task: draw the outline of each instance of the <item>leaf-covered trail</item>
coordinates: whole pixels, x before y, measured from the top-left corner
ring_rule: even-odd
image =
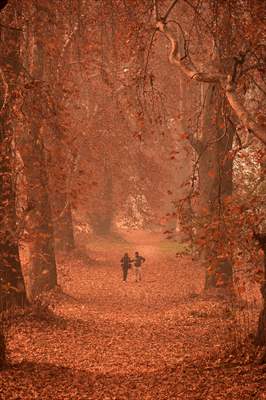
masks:
[[[228,309],[226,304],[205,301],[194,294],[200,291],[205,275],[201,267],[193,264],[189,258],[177,259],[160,251],[159,243],[142,242],[136,248],[146,257],[142,283],[134,283],[134,272],[130,270],[128,283],[122,283],[118,252],[103,254],[104,261],[96,265],[70,261],[61,265],[60,282],[64,293],[53,296],[54,312],[59,317],[52,320],[28,318],[17,322],[11,329],[9,345],[13,368],[1,374],[0,399],[74,399],[206,399],[239,399],[265,399],[265,375],[261,369],[256,376],[250,366],[242,366],[241,374],[229,364],[224,368],[211,357],[226,341],[229,322],[227,317]],[[130,247],[131,254],[135,249],[134,244]]]

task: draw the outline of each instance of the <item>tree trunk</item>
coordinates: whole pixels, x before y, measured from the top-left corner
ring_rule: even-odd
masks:
[[[56,261],[55,261],[53,229],[50,204],[47,190],[48,182],[43,144],[42,143],[39,123],[31,122],[31,130],[27,138],[21,143],[20,152],[24,165],[24,169],[27,181],[28,203],[28,214],[26,220],[26,239],[30,253],[30,296],[33,298],[41,292],[52,288],[56,286],[57,282]]]
[[[0,136],[0,286],[0,311],[5,309],[13,304],[22,305],[26,304],[26,291],[19,258],[18,240],[16,232],[16,210],[14,186],[12,176],[12,152],[11,145],[13,134],[10,115],[11,114],[10,109],[1,117]]]
[[[100,214],[95,213],[94,214],[90,216],[91,226],[92,224],[93,233],[97,236],[107,236],[111,234],[112,222],[112,216],[107,214],[99,213]]]
[[[261,292],[263,299],[263,308],[260,314],[259,319],[257,333],[256,339],[256,343],[261,346],[266,346],[266,234],[264,233],[256,233],[258,234],[254,234],[255,239],[258,240],[259,243],[264,253],[264,279],[261,286]]]
[[[5,337],[2,325],[1,326],[1,321],[0,324],[0,370],[4,368],[6,365],[6,346]]]
[[[48,181],[46,160],[43,142],[43,130],[44,124],[43,120],[47,113],[46,95],[44,82],[45,44],[41,39],[38,24],[38,17],[42,14],[38,13],[38,4],[37,3],[36,19],[30,30],[27,32],[28,36],[25,44],[29,46],[25,50],[25,63],[33,79],[32,83],[26,88],[26,92],[24,96],[23,110],[27,118],[22,129],[22,133],[17,139],[18,148],[24,165],[24,170],[27,182],[28,202],[28,214],[26,220],[26,238],[30,254],[29,258],[30,268],[30,296],[33,298],[43,291],[50,289],[56,286],[57,282],[57,277],[55,256],[54,249],[54,238],[51,211],[50,201],[48,193]]]
[[[0,121],[0,311],[5,309],[13,304],[22,305],[26,304],[26,294],[19,256],[18,241],[16,229],[16,196],[14,188],[14,172],[13,168],[14,160],[12,148],[14,133],[15,118],[14,109],[16,83],[20,72],[19,59],[20,42],[19,37],[20,33],[17,30],[5,29],[1,33],[1,42],[0,46],[1,58],[1,82],[0,102],[1,106]],[[20,5],[18,4],[16,9],[16,13],[10,9],[9,14],[5,14],[4,18],[7,25],[12,25],[15,18],[20,15]]]
[[[75,245],[73,227],[72,212],[71,207],[69,203],[68,197],[65,192],[58,195],[53,193],[50,197],[52,201],[53,219],[54,232],[55,246],[56,250],[60,250],[66,252],[67,252],[75,248]],[[58,208],[60,204],[62,208]]]
[[[232,170],[233,166],[232,159],[228,156],[232,145],[233,135],[234,131],[233,127],[228,121],[228,112],[223,102],[223,98],[218,85],[212,84],[208,87],[206,94],[204,116],[203,120],[201,144],[199,151],[199,182],[200,190],[199,209],[200,225],[204,225],[204,230],[207,231],[207,237],[204,245],[202,254],[207,267],[205,285],[205,289],[220,287],[227,287],[232,285],[232,264],[225,251],[226,243],[225,229],[222,218],[224,197],[231,195],[233,187],[232,182]]]
[[[103,176],[104,180],[103,185],[103,191],[99,195],[99,203],[97,208],[92,212],[90,216],[90,220],[94,234],[100,236],[107,236],[112,234],[113,222],[113,187],[112,174],[110,170],[107,166],[105,161]]]
[[[261,292],[263,299],[263,308],[261,312],[260,313],[258,325],[256,341],[258,345],[262,346],[266,346],[266,281],[262,284],[261,288]]]
[[[54,231],[55,249],[67,252],[75,247],[71,205],[67,186],[66,157],[62,153],[62,148],[63,144],[59,142],[55,144],[54,142],[59,139],[55,139],[51,148],[50,153],[52,161],[48,163],[49,182],[50,190],[50,198]]]

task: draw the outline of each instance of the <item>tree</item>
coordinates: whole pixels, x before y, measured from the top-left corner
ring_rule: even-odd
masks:
[[[264,346],[266,345],[266,234],[264,233],[254,233],[254,238],[259,242],[260,246],[263,251],[264,255],[264,275],[261,287],[261,292],[263,299],[263,308],[260,314],[259,319],[258,325],[257,336],[256,338],[257,344]]]
[[[28,202],[24,240],[29,248],[30,258],[29,277],[30,275],[30,296],[33,298],[41,292],[55,287],[57,283],[56,263],[55,259],[53,230],[50,201],[48,191],[48,178],[43,136],[44,125],[43,120],[46,114],[47,105],[44,101],[47,99],[44,78],[45,46],[40,37],[40,30],[43,22],[41,18],[45,13],[40,4],[36,4],[36,10],[35,17],[28,31],[27,43],[23,43],[24,57],[19,61],[23,66],[24,74],[20,76],[24,84],[24,88],[21,94],[23,101],[21,105],[21,117],[20,126],[23,133],[17,136],[17,144],[19,152],[23,161],[27,185]],[[27,9],[23,8],[26,16]]]
[[[0,261],[0,311],[8,307],[13,304],[22,305],[27,303],[25,286],[20,263],[16,219],[16,195],[14,187],[14,178],[13,174],[14,158],[13,144],[16,115],[14,113],[14,106],[16,99],[16,87],[17,81],[20,71],[19,54],[21,33],[19,29],[13,28],[21,18],[21,8],[16,3],[16,16],[10,9],[2,14],[5,23],[5,27],[1,28],[2,32],[1,49],[1,63],[0,67],[1,79],[1,93],[0,138],[1,142],[0,149]]]
[[[173,64],[188,77],[192,80],[206,83],[217,88],[227,100],[227,105],[231,110],[227,122],[238,124],[248,133],[244,143],[242,137],[235,131],[234,139],[238,144],[233,152],[229,152],[226,156],[218,153],[219,163],[227,163],[229,168],[227,180],[231,174],[232,169],[230,165],[236,153],[249,145],[252,136],[260,141],[263,147],[266,143],[266,136],[265,121],[261,117],[260,108],[251,110],[247,88],[256,89],[265,97],[263,74],[265,70],[265,43],[263,43],[263,21],[264,10],[261,2],[256,1],[251,4],[247,1],[227,2],[208,2],[208,7],[200,7],[192,2],[185,1],[184,3],[193,9],[195,17],[201,18],[208,30],[215,27],[213,39],[217,51],[217,42],[223,44],[218,49],[218,60],[215,52],[214,60],[210,61],[208,67],[197,67],[192,59],[188,50],[188,46],[180,18],[175,24],[167,22],[167,18],[177,4],[177,1],[173,1],[163,19],[158,18],[158,11],[157,2],[154,1],[157,20],[157,29],[165,35],[170,42],[171,48],[169,60]],[[235,203],[231,191],[226,190],[222,207],[223,229],[215,234],[215,223],[210,232],[215,235],[215,240],[223,238],[226,229],[227,235],[226,246],[221,246],[222,253],[234,255],[241,246],[239,242],[239,237],[247,243],[250,239],[250,231],[254,227],[254,223],[261,224],[261,218],[258,214],[258,196],[249,196],[255,200],[251,206],[239,205],[240,199]],[[264,307],[260,316],[257,336],[259,344],[265,344],[265,285],[263,282],[261,289],[264,301]],[[238,236],[234,234],[232,215],[232,210],[237,211],[237,218],[246,224],[238,231]],[[224,33],[228,34],[228,27],[231,33],[231,50],[223,58],[224,44],[229,40],[221,42]],[[216,168],[203,171],[203,179],[207,172],[213,180],[217,175]],[[219,23],[227,12],[227,22],[219,27]],[[214,23],[209,17],[214,9],[216,17]],[[205,29],[199,30],[206,43]],[[217,138],[214,134],[211,141],[218,143]],[[206,233],[207,224],[202,232]],[[199,162],[202,156],[200,152]]]
[[[234,129],[233,125],[230,121],[230,114],[223,98],[219,84],[214,80],[205,80],[208,84],[204,91],[204,102],[200,105],[202,109],[201,123],[196,132],[186,130],[186,134],[198,155],[199,177],[199,202],[198,213],[200,217],[200,225],[211,227],[212,239],[200,242],[204,245],[204,257],[205,261],[208,266],[205,287],[230,286],[232,282],[232,271],[231,260],[222,254],[221,243],[224,231],[222,221],[220,217],[221,213],[221,207],[224,198],[232,193],[232,161],[228,156],[232,146]],[[177,22],[177,26],[180,30],[178,38],[173,32],[173,23],[166,24],[166,19],[158,19],[157,28],[166,35],[172,46],[169,58],[171,63],[179,66],[183,63],[177,63],[176,59],[184,61],[189,57],[185,40],[184,32]],[[221,58],[230,53],[230,49],[224,47],[224,38],[226,38],[228,43],[231,31],[228,29],[223,32],[223,37],[215,38],[215,47],[216,59],[220,55]],[[174,2],[169,9],[167,13],[166,18],[172,10],[176,2]],[[228,16],[225,11],[223,18],[223,24]],[[216,30],[220,30],[219,25]],[[228,69],[228,66],[222,66]]]
[[[255,49],[250,49],[247,45],[254,45],[253,38],[247,44],[244,54],[241,50],[239,54],[232,54],[233,61],[229,71],[223,71],[221,65],[213,70],[207,69],[202,72],[196,66],[191,59],[189,54],[186,50],[186,46],[182,28],[179,24],[173,28],[167,26],[167,18],[178,1],[174,1],[168,10],[165,17],[158,20],[156,26],[159,31],[165,34],[171,44],[171,52],[169,56],[170,62],[177,66],[182,72],[190,78],[202,82],[220,84],[232,109],[238,118],[241,124],[262,142],[266,145],[266,133],[265,126],[257,121],[247,110],[237,92],[237,84],[241,75],[238,74],[238,67],[243,65],[246,59],[253,64],[249,65],[249,69],[254,69],[260,72],[263,68],[263,50],[259,52],[256,58],[256,63],[254,63],[254,50],[258,50],[259,46]],[[240,9],[250,18],[248,24],[260,22],[259,28],[261,28],[261,21],[258,14],[263,11],[261,2],[257,1],[255,5],[256,14],[255,15],[256,21],[252,20],[254,16],[248,2],[235,2],[234,7],[230,9],[236,12]],[[217,8],[219,12],[227,3],[221,2]],[[229,7],[233,6],[232,2],[228,2]],[[196,8],[192,6],[195,10],[195,12],[199,13]],[[256,39],[260,36],[256,33]],[[250,54],[251,61],[248,59]],[[237,39],[242,40],[239,36]],[[176,37],[176,29],[178,33]]]
[[[76,54],[72,55],[72,79],[78,86],[82,86],[82,99],[79,103],[80,110],[76,109],[72,111],[73,120],[79,119],[77,139],[75,143],[79,143],[76,160],[76,164],[72,195],[77,197],[72,203],[81,204],[94,231],[99,233],[99,226],[105,226],[105,234],[112,234],[116,218],[121,212],[129,197],[145,196],[150,208],[159,213],[162,195],[168,200],[167,188],[170,180],[173,185],[173,180],[169,172],[173,167],[168,155],[168,163],[164,164],[169,147],[169,136],[156,135],[156,126],[148,123],[144,116],[137,88],[141,81],[141,71],[143,67],[143,45],[138,43],[139,34],[136,28],[138,19],[131,4],[115,3],[111,1],[106,4],[102,3],[103,10],[99,13],[99,7],[91,8],[88,16],[86,7],[82,8],[83,17],[90,20],[92,24],[81,24],[82,30],[79,45],[86,56],[79,58]],[[122,49],[118,46],[119,37],[129,34],[128,47]],[[138,184],[134,186],[131,182],[133,178],[137,180]],[[160,176],[160,191],[158,191],[158,176]],[[89,46],[89,52],[85,53],[89,43],[94,43]],[[82,78],[78,83],[77,75]],[[128,25],[133,28],[128,32]],[[90,66],[94,64],[94,72]]]

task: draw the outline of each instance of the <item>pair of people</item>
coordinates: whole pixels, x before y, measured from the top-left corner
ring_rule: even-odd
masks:
[[[123,281],[126,282],[127,280],[128,271],[131,267],[131,264],[134,263],[135,269],[135,280],[136,282],[141,281],[141,264],[145,262],[145,258],[141,256],[140,256],[138,252],[135,252],[135,258],[131,260],[128,254],[129,253],[125,253],[121,260],[121,264],[123,272]]]

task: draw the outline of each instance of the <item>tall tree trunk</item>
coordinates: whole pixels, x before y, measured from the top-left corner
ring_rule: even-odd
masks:
[[[205,285],[206,289],[214,287],[229,286],[232,284],[232,266],[231,261],[226,254],[226,244],[225,229],[222,218],[224,197],[231,195],[233,187],[232,180],[232,172],[233,164],[228,152],[231,150],[234,130],[228,118],[227,112],[227,108],[223,101],[219,86],[215,84],[211,84],[207,89],[203,122],[201,144],[199,150],[199,181],[200,191],[199,208],[200,224],[204,224],[204,230],[207,231],[207,236],[203,251],[204,259],[207,266]]]
[[[26,221],[26,230],[30,255],[30,296],[33,298],[41,292],[56,286],[57,282],[57,277],[55,256],[54,249],[54,240],[50,201],[48,193],[48,183],[47,168],[45,156],[45,151],[43,143],[43,119],[46,114],[45,93],[42,89],[43,82],[45,54],[44,49],[44,45],[38,36],[38,27],[35,33],[34,26],[28,39],[29,46],[26,50],[26,59],[31,74],[35,79],[25,95],[24,104],[24,112],[28,118],[28,125],[24,130],[24,134],[17,138],[18,148],[24,164],[24,169],[27,181],[28,201],[28,213]]]
[[[16,196],[14,188],[13,164],[14,164],[12,145],[14,134],[14,120],[16,116],[13,113],[15,98],[14,92],[20,71],[19,60],[20,40],[18,31],[8,29],[1,32],[1,72],[2,87],[1,91],[0,136],[0,311],[7,308],[12,304],[23,305],[26,301],[26,294],[19,256],[18,241],[16,230]],[[10,9],[10,14],[6,14],[6,23],[12,25],[15,19],[15,14],[20,16],[20,6],[17,5],[16,14]]]
[[[110,170],[107,166],[104,160],[105,165],[104,166],[104,174],[103,191],[104,192],[100,193],[101,200],[99,199],[101,203],[101,207],[96,207],[96,209],[92,212],[90,216],[90,220],[94,234],[101,236],[107,236],[112,234],[113,222],[113,185],[112,174]]]
[[[0,311],[7,308],[13,304],[24,305],[26,302],[26,297],[25,286],[21,268],[19,256],[18,241],[16,230],[16,198],[14,188],[12,173],[12,144],[13,130],[11,124],[11,112],[9,106],[7,112],[1,117],[0,136]]]
[[[254,234],[255,239],[259,241],[261,247],[264,253],[264,278],[261,287],[261,292],[263,300],[263,307],[259,317],[256,340],[257,344],[261,346],[266,346],[266,233],[256,233],[258,234]]]
[[[67,169],[66,165],[67,161],[66,155],[63,155],[63,144],[58,139],[54,139],[52,147],[51,145],[50,154],[51,162],[48,162],[49,183],[50,191],[50,196],[53,225],[54,229],[55,249],[67,252],[75,247],[71,206],[67,184]]]
[[[55,259],[53,229],[49,198],[47,190],[48,182],[44,152],[40,131],[40,124],[36,122],[31,122],[31,129],[26,142],[21,143],[20,152],[24,165],[24,169],[27,181],[28,203],[28,214],[26,220],[27,243],[29,248],[30,256],[30,296],[33,298],[41,292],[52,288],[56,286],[57,282],[56,263]]]
[[[64,192],[59,193],[53,193],[50,195],[52,207],[55,245],[56,250],[60,250],[66,252],[75,248],[72,214],[71,206],[69,202],[68,195]]]
[[[257,331],[257,335],[256,340],[257,344],[261,346],[266,346],[266,280],[264,281],[261,287],[261,292],[263,299],[263,308],[261,312],[260,313]],[[266,266],[265,264],[265,268],[266,270]]]

